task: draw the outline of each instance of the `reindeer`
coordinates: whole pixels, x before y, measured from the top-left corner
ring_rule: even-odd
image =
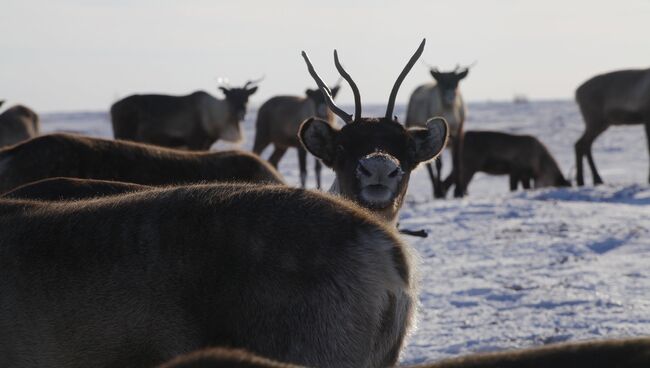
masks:
[[[464,135],[464,148],[462,154],[462,163],[463,171],[461,177],[461,186],[465,190],[476,172],[485,172],[492,175],[509,175],[510,181],[510,191],[516,191],[520,181],[524,189],[530,189],[530,180],[534,180],[534,188],[540,188],[552,186],[561,187],[572,186],[564,177],[555,160],[546,147],[535,137],[528,135],[514,135],[500,132],[486,131],[467,131]],[[445,193],[453,182],[452,174],[445,179],[443,186]]]
[[[15,105],[0,114],[0,147],[9,146],[36,136],[39,134],[39,119],[37,114],[30,109],[22,105]],[[5,101],[0,101],[0,107],[4,102]]]
[[[209,348],[179,356],[157,368],[302,368],[299,366],[273,361],[250,353],[250,352],[240,349],[216,348]]]
[[[75,200],[132,192],[151,189],[151,186],[123,182],[89,179],[83,179],[64,177],[58,177],[40,180],[20,186],[3,194],[0,194],[0,198],[7,198],[37,200],[42,201]]]
[[[458,88],[459,82],[468,75],[469,66],[461,69],[457,67],[452,72],[441,72],[436,68],[431,68],[430,72],[435,81],[417,87],[410,97],[407,110],[406,127],[419,126],[429,118],[437,116],[444,117],[449,126],[451,140],[449,145],[452,150],[452,176],[455,186],[454,197],[463,197],[465,188],[459,185],[462,169],[461,155],[463,147],[463,127],[465,119],[466,110],[464,102]],[[442,162],[439,157],[435,162],[436,168],[435,175],[431,163],[426,164],[427,170],[433,186],[433,194],[435,198],[443,198],[445,194],[442,183]]]
[[[549,368],[645,368],[650,366],[650,338],[627,338],[556,344],[539,347],[493,353],[471,354],[464,357],[450,359],[426,365],[420,365],[412,368]]]
[[[151,95],[133,95],[125,98],[113,104],[110,110],[114,135],[115,139],[123,139],[169,147],[185,147],[191,150],[208,150],[219,138],[232,142],[237,142],[241,140],[241,135],[239,123],[244,117],[249,96],[256,92],[257,86],[250,87],[261,80],[249,81],[241,88],[218,87],[225,94],[225,99],[218,99],[203,91],[199,91],[183,96]]]
[[[650,338],[636,338],[600,340],[572,343],[553,344],[545,346],[491,353],[471,354],[457,358],[448,359],[433,363],[411,366],[410,368],[570,368],[647,368],[650,364]],[[301,368],[269,360],[239,349],[212,348],[194,352],[179,357],[158,368],[218,368],[225,367],[252,368]]]
[[[591,170],[594,185],[602,184],[603,182],[596,168],[591,151],[592,142],[611,125],[623,125],[644,124],[650,152],[650,68],[641,70],[624,70],[612,72],[596,76],[588,80],[577,88],[575,96],[585,123],[585,131],[575,144],[577,180],[577,186],[584,186],[583,167],[583,157],[586,156]]]
[[[414,279],[410,269],[410,249],[389,225],[349,201],[323,193],[285,187],[244,184],[213,184],[154,189],[88,200],[48,202],[0,198],[0,367],[152,367],[184,352],[219,345],[245,349],[276,360],[318,367],[383,367],[395,364],[414,315],[416,299]]]
[[[306,89],[306,97],[294,96],[279,96],[273,97],[267,101],[259,108],[257,116],[255,142],[253,152],[259,155],[269,144],[273,143],[274,150],[268,161],[277,168],[280,160],[288,148],[295,147],[298,151],[301,187],[305,188],[307,175],[306,162],[306,149],[299,143],[298,133],[300,126],[305,120],[314,116],[328,122],[334,127],[336,124],[334,115],[328,108],[323,94],[317,89]],[[315,173],[317,188],[321,189],[321,178],[320,174],[322,166],[320,161],[315,159]],[[335,98],[340,87],[338,84],[330,90]]]
[[[350,76],[340,64],[336,50],[334,52],[334,59],[337,70],[349,84],[353,92],[355,101],[355,113],[353,117],[334,104],[332,93],[316,72],[306,53],[302,53],[310,73],[323,93],[330,109],[347,124],[339,130],[327,122],[314,118],[307,119],[301,126],[299,136],[304,147],[312,154],[321,159],[324,164],[334,170],[336,177],[330,192],[337,193],[362,205],[389,222],[395,222],[398,212],[402,205],[407,188],[411,171],[420,163],[434,159],[442,150],[446,144],[448,130],[446,122],[441,118],[430,119],[421,127],[404,128],[393,116],[395,99],[401,83],[422,53],[425,45],[424,39],[397,79],[390,94],[385,116],[381,118],[361,118],[360,92]]]
[[[0,151],[0,194],[21,185],[43,179],[57,177],[69,177],[121,181],[147,185],[179,184],[206,181],[234,181],[283,183],[281,176],[273,167],[252,153],[240,151],[205,152],[190,152],[131,142],[110,140],[62,134],[53,134],[35,138],[15,146]]]

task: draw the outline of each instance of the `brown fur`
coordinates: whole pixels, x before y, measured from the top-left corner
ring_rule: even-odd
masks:
[[[0,197],[18,199],[27,199],[43,201],[72,200],[84,199],[109,195],[113,195],[150,189],[152,187],[138,184],[101,180],[69,178],[58,177],[54,178],[41,180],[23,185],[6,193],[0,195]]]
[[[136,193],[70,202],[43,202],[0,199],[0,367],[152,367],[183,353],[211,346],[233,346],[284,362],[323,367],[367,367],[390,366],[396,362],[410,324],[416,302],[407,246],[401,242],[395,230],[352,203],[324,194],[279,186],[221,184],[145,190]]]
[[[433,363],[409,366],[411,368],[586,368],[645,368],[650,367],[650,338],[640,338],[616,339],[563,343],[531,348],[490,353],[471,354],[455,358],[448,359]],[[272,362],[240,350],[214,348],[200,351],[178,358],[161,368],[215,368],[222,367],[263,368],[267,367],[290,368],[280,363]]]
[[[450,72],[440,72],[434,68],[430,72],[435,81],[417,87],[411,95],[407,108],[406,127],[422,126],[424,122],[433,117],[443,117],[449,125],[450,135],[450,141],[448,146],[452,151],[452,167],[451,178],[455,186],[454,197],[461,197],[465,194],[464,188],[460,185],[462,172],[462,153],[464,145],[464,125],[466,110],[462,96],[459,90],[459,82],[467,76],[470,69],[466,68],[459,72],[458,68]],[[435,174],[432,163],[427,163],[426,167],[432,183],[434,198],[442,198],[446,195],[441,178],[442,172],[442,162],[439,157],[435,162],[436,168]]]
[[[648,149],[650,153],[650,68],[641,70],[623,70],[599,75],[588,80],[578,87],[575,96],[585,123],[585,131],[575,144],[576,162],[576,181],[579,186],[584,185],[583,166],[583,157],[586,156],[592,173],[593,181],[595,185],[603,183],[595,165],[591,151],[592,142],[611,125],[621,125],[644,124],[648,141]]]
[[[238,349],[212,348],[194,352],[180,356],[157,368],[300,368],[299,366],[287,364],[269,360],[252,354],[244,350]]]
[[[465,190],[476,172],[483,172],[493,175],[510,175],[510,189],[515,191],[520,181],[525,189],[530,188],[530,180],[534,180],[534,187],[538,188],[550,186],[570,186],[569,182],[565,179],[556,162],[544,144],[534,137],[529,135],[516,135],[499,132],[485,131],[466,131],[465,136],[465,144],[462,156],[463,172],[461,176],[461,185]],[[444,181],[445,191],[452,185],[453,181],[451,175]]]
[[[295,96],[276,96],[266,101],[259,109],[257,114],[255,140],[253,152],[259,155],[270,144],[274,144],[274,150],[268,161],[277,168],[279,162],[288,148],[296,148],[298,152],[301,186],[305,188],[307,175],[306,164],[306,150],[300,143],[298,136],[300,125],[309,118],[316,117],[328,122],[331,126],[336,126],[334,114],[328,109],[323,95],[318,89],[314,90],[308,89],[305,97]],[[315,159],[315,172],[317,187],[319,190],[321,186],[320,174],[321,168],[320,160]],[[337,86],[332,88],[332,93],[334,98],[340,87]]]
[[[246,88],[250,82],[242,88],[219,88],[225,93],[226,99],[218,99],[203,91],[198,91],[186,96],[148,95],[133,95],[125,98],[111,105],[111,119],[115,138],[129,140],[170,147],[183,147],[193,150],[207,150],[217,139],[222,139],[235,142],[241,140],[239,121],[244,117],[249,96],[256,91],[258,87]]]
[[[62,134],[53,134],[39,137],[4,150],[0,150],[0,193],[10,190],[24,184],[48,178],[59,177],[69,177],[121,181],[147,185],[180,184],[207,181],[233,181],[282,183],[281,175],[270,165],[252,153],[240,151],[206,152],[190,152],[125,141],[118,141]]]
[[[8,109],[1,114],[0,115],[0,148],[6,146],[12,145],[39,135],[39,119],[37,113],[26,107],[19,104]]]
[[[423,52],[427,40],[422,40],[418,48],[399,75],[392,88],[384,118],[363,118],[360,93],[351,77],[341,65],[336,50],[334,54],[336,68],[352,89],[355,99],[355,112],[352,116],[335,105],[331,91],[318,75],[305,52],[302,55],[307,65],[308,70],[325,96],[330,109],[347,124],[338,130],[326,122],[312,118],[302,124],[299,133],[301,143],[306,149],[334,171],[336,178],[330,191],[355,201],[389,222],[395,222],[406,192],[411,171],[421,163],[435,159],[446,145],[449,131],[447,123],[441,118],[429,119],[419,127],[406,128],[397,121],[393,114],[396,97],[402,82]]]
[[[608,340],[558,344],[519,350],[479,354],[471,354],[463,357],[450,359],[430,364],[420,365],[410,368],[645,368],[650,367],[650,338],[629,338],[631,339]]]

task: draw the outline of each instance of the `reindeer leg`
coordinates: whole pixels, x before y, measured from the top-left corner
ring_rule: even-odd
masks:
[[[306,161],[306,150],[302,145],[298,147],[297,146],[298,154],[299,165],[300,175],[301,187],[304,188],[306,187],[307,174]]]
[[[442,174],[442,160],[440,156],[435,159],[436,174],[434,182],[434,197],[437,198],[445,198],[445,193],[443,187],[441,178]]]
[[[434,196],[435,199],[436,186],[435,188],[435,175],[433,169],[433,167],[431,163],[426,163],[427,172],[428,172],[432,185]]]
[[[278,168],[278,164],[280,160],[286,152],[287,148],[275,146],[275,148],[272,154],[269,158],[269,163],[277,169]]]
[[[446,194],[451,186],[454,184],[454,178],[453,173],[450,173],[445,179],[443,182],[443,192]]]
[[[524,189],[527,190],[531,188],[531,178],[528,176],[524,176],[521,178],[521,182]]]
[[[316,179],[317,189],[321,189],[321,176],[322,164],[320,160],[321,159],[315,158],[315,175]]]
[[[648,147],[649,152],[650,154],[650,122],[646,122],[645,127],[646,134]],[[650,174],[649,176],[649,183],[650,181]]]
[[[603,183],[603,181],[598,172],[593,159],[591,149],[591,145],[590,145],[586,154],[588,162],[589,165],[592,173],[594,185],[604,184]]]
[[[512,172],[509,175],[509,179],[510,191],[516,191],[518,186],[519,181],[520,179],[518,175]]]
[[[583,157],[587,156],[588,163],[590,167],[592,174],[594,185],[602,184],[603,181],[598,172],[593,159],[591,151],[592,143],[607,127],[608,123],[592,119],[587,119],[585,116],[585,121],[587,127],[585,131],[575,144],[576,160],[576,181],[578,186],[584,186],[583,165]]]
[[[452,161],[453,165],[452,170],[452,174],[454,174],[454,179],[456,185],[454,191],[454,197],[457,198],[463,197],[465,195],[466,187],[460,184],[462,175],[461,157],[462,149],[462,136],[457,139],[452,148]],[[470,181],[468,179],[467,183]]]

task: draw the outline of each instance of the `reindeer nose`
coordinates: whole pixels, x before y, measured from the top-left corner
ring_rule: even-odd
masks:
[[[396,178],[399,180],[403,174],[403,172],[397,160],[389,155],[382,153],[373,153],[359,160],[357,168],[357,177],[364,180],[367,184],[382,184],[388,179],[392,179]]]

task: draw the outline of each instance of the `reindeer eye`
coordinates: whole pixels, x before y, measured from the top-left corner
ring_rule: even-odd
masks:
[[[337,148],[337,152],[341,152],[345,151],[345,149],[342,145],[338,145]]]
[[[387,175],[391,178],[393,178],[397,176],[400,172],[400,170],[401,169],[397,168]]]

